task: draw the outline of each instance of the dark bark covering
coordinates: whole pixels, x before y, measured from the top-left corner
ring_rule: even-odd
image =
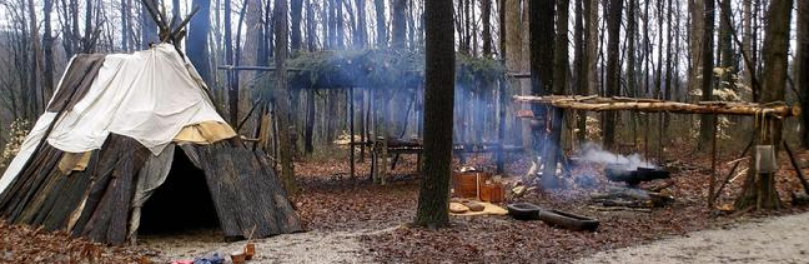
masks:
[[[445,34],[452,31],[453,26],[452,1],[440,0],[427,0],[425,4],[426,54],[425,74],[426,76],[424,124],[424,164],[417,212],[415,223],[420,226],[435,227],[446,226],[449,222],[449,183],[451,172],[453,139],[453,125],[447,125],[447,120],[453,120],[454,87],[455,83],[455,63],[454,34]]]

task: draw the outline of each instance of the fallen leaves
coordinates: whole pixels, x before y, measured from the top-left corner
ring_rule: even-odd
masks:
[[[49,232],[42,229],[21,225],[10,225],[0,220],[0,263],[138,263],[145,253],[141,249],[116,247],[108,247],[100,244],[94,243],[82,238],[73,238],[65,231]]]

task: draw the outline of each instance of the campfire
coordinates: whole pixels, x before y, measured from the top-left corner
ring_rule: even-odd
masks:
[[[645,182],[662,179],[666,179],[670,178],[670,174],[668,171],[661,169],[646,167],[638,167],[634,169],[628,169],[628,164],[608,164],[604,169],[605,176],[611,181],[618,182],[624,182],[629,186],[634,187],[638,186],[641,182]]]

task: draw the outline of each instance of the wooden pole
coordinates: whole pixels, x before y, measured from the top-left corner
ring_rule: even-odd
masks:
[[[725,178],[725,179],[716,191],[712,194],[711,193],[712,197],[711,200],[715,200],[717,199],[724,188],[731,179],[733,176],[739,165],[750,149],[752,147],[755,140],[755,137],[753,137],[738,159],[736,161],[733,166],[731,170]]]
[[[498,148],[496,152],[496,174],[504,174],[504,145],[506,124],[505,123],[505,108],[503,104],[506,100],[505,90],[506,91],[505,81],[501,80],[499,83],[498,98],[498,139]]]
[[[760,104],[737,102],[701,102],[694,104],[662,100],[620,97],[576,96],[514,96],[516,102],[548,105],[559,108],[592,111],[619,111],[623,110],[647,112],[660,112],[694,114],[744,115],[767,115],[781,118],[800,115],[801,109],[797,106],[790,106],[784,103],[776,103]],[[520,112],[521,117],[529,117],[528,113]]]
[[[709,209],[714,208],[714,200],[712,196],[715,191],[716,177],[716,165],[717,143],[717,126],[718,120],[717,115],[713,115],[712,140],[712,151],[711,166],[712,166],[710,183],[709,187],[708,204]]]
[[[800,167],[796,160],[793,152],[786,141],[783,141],[783,144],[793,166],[806,194],[809,194],[809,183],[804,176]]]
[[[350,145],[349,143],[350,151],[350,176],[352,180],[356,183],[355,172],[355,142],[354,138],[355,134],[354,127],[354,91],[353,87],[349,89],[349,97],[348,99],[350,108],[349,111],[349,117]]]

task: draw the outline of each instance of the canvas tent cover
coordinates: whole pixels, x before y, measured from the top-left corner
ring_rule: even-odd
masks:
[[[171,44],[159,44],[148,50],[127,54],[101,55],[78,55],[71,60],[46,111],[38,120],[25,140],[18,154],[0,179],[0,216],[17,223],[43,224],[49,218],[58,219],[49,227],[73,229],[78,224],[91,225],[96,221],[82,222],[82,217],[95,219],[107,195],[112,191],[118,195],[114,200],[133,206],[129,234],[137,229],[138,209],[154,190],[162,184],[171,166],[175,145],[183,145],[183,149],[196,166],[203,170],[223,228],[226,235],[237,236],[255,230],[257,237],[299,231],[298,219],[270,167],[262,160],[265,155],[225,141],[237,135],[218,114],[206,92],[206,87],[191,63],[177,53]],[[84,193],[67,205],[69,213],[43,212],[55,206],[52,196],[64,195],[68,192]],[[123,240],[120,234],[110,235],[112,228],[92,238],[117,244]],[[234,204],[242,208],[259,207],[254,209],[269,215],[251,215],[226,209]],[[266,194],[247,197],[233,194],[248,186]],[[111,219],[119,226],[128,219]],[[106,188],[95,198],[92,190]],[[265,220],[276,221],[264,229]],[[117,174],[111,180],[105,179],[107,174]],[[239,172],[237,166],[245,167],[249,171]],[[74,234],[89,235],[85,230]],[[237,159],[248,164],[235,164]],[[109,211],[120,206],[111,205]],[[97,186],[104,182],[110,186]],[[123,159],[134,164],[124,164]],[[122,209],[128,215],[130,210]]]

